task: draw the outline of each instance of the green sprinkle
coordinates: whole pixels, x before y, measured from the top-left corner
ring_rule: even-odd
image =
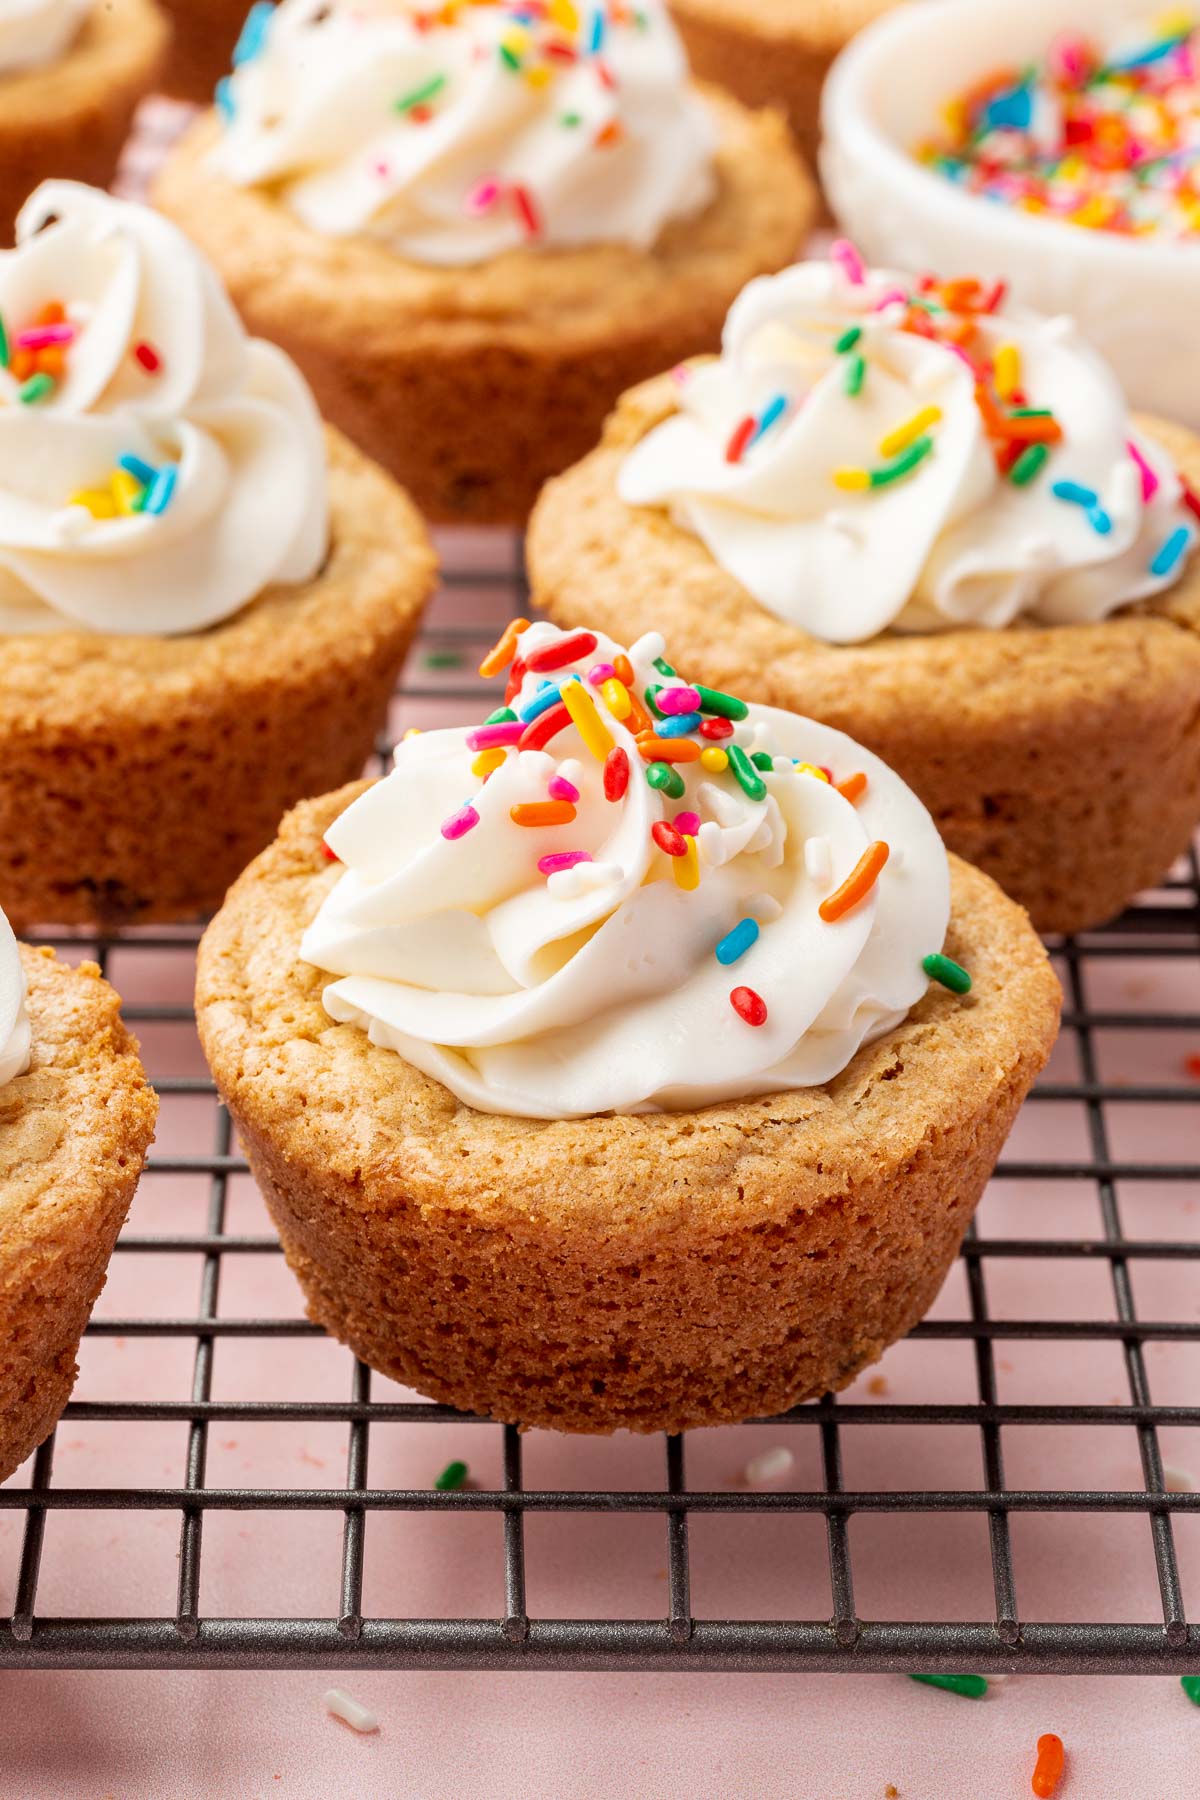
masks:
[[[666,716],[657,705],[657,696],[662,690],[662,684],[655,684],[644,689],[644,699],[648,709],[655,718],[662,719]]]
[[[909,1677],[915,1681],[974,1699],[982,1698],[988,1693],[988,1683],[984,1677],[975,1675],[958,1675],[914,1674]]]
[[[972,990],[972,978],[968,972],[951,959],[939,953],[925,957],[922,966],[928,976],[955,994],[965,995]]]
[[[765,773],[773,773],[774,765],[774,758],[766,752],[757,752],[752,755],[751,760],[756,768]]]
[[[910,447],[891,462],[876,470],[871,471],[870,484],[872,488],[883,487],[907,475],[914,469],[933,451],[934,445],[932,437],[925,435],[916,440]]]
[[[862,337],[862,328],[858,326],[850,326],[837,340],[834,347],[836,354],[845,354],[854,349]]]
[[[1053,416],[1051,410],[1045,408],[1019,407],[1010,409],[1008,416],[1012,418],[1048,418]]]
[[[1200,1676],[1183,1676],[1181,1680],[1181,1685],[1186,1695],[1193,1704],[1200,1706]]]
[[[519,72],[521,65],[520,59],[507,45],[500,45],[499,50],[499,56],[504,65],[514,72]]]
[[[1045,444],[1036,443],[1027,446],[1021,453],[1009,472],[1010,481],[1016,486],[1027,486],[1039,473],[1048,459],[1049,451]]]
[[[18,398],[24,405],[31,405],[52,393],[55,387],[55,380],[47,373],[37,373],[29,378],[18,390]]]
[[[2,314],[0,317],[0,367],[8,369],[10,362],[10,351],[8,337]]]
[[[394,103],[395,110],[400,113],[406,113],[436,97],[447,84],[446,74],[438,74]]]
[[[572,129],[580,127],[583,122],[582,115],[576,112],[570,112],[562,114],[559,122],[563,127]]]
[[[861,393],[866,377],[866,359],[859,353],[855,353],[849,360],[846,366],[844,382],[846,394],[855,398]]]
[[[701,710],[706,713],[736,721],[746,720],[750,711],[746,703],[730,695],[696,684],[692,684],[700,697]]]
[[[450,670],[462,668],[462,659],[460,654],[453,650],[429,652],[425,658],[425,667],[431,670]]]
[[[646,779],[651,788],[664,793],[670,798],[677,799],[684,797],[686,789],[685,781],[671,764],[655,762],[649,765],[646,772]]]
[[[677,670],[670,665],[664,658],[657,658],[654,662],[655,669],[666,678],[670,679],[677,676]]]
[[[434,1484],[435,1490],[441,1492],[455,1492],[463,1489],[468,1479],[469,1473],[468,1465],[461,1461],[452,1461],[437,1478]]]
[[[766,786],[750,758],[743,749],[736,745],[724,744],[729,761],[729,766],[739,785],[748,798],[755,801],[764,801],[767,794]]]
[[[489,715],[485,721],[486,725],[517,722],[517,713],[507,706],[502,706]]]

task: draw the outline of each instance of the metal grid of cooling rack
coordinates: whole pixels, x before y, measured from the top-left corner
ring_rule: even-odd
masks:
[[[1186,1108],[1200,1122],[1200,1083],[1182,1074],[1189,1032],[1200,1043],[1200,1012],[1104,1012],[1088,1007],[1087,974],[1106,959],[1165,960],[1177,971],[1200,960],[1200,867],[1194,857],[1173,880],[1109,929],[1054,945],[1068,995],[1064,1030],[1074,1047],[1078,1079],[1042,1082],[1030,1104],[1076,1103],[1087,1117],[1088,1153],[1074,1162],[1003,1160],[998,1174],[1010,1183],[1085,1183],[1096,1195],[1102,1233],[1069,1237],[969,1237],[963,1251],[970,1316],[922,1322],[912,1339],[961,1343],[973,1357],[977,1399],[968,1403],[852,1404],[829,1397],[772,1422],[781,1436],[800,1428],[819,1433],[822,1478],[808,1490],[710,1492],[689,1489],[685,1440],[664,1440],[659,1484],[642,1491],[541,1491],[526,1486],[520,1433],[431,1403],[372,1400],[372,1373],[347,1355],[345,1400],[213,1399],[213,1357],[222,1341],[321,1335],[304,1320],[222,1316],[222,1269],[242,1258],[279,1256],[276,1240],[227,1230],[229,1183],[245,1169],[209,1083],[195,1076],[159,1079],[160,1093],[212,1111],[211,1153],[183,1155],[160,1140],[146,1180],[181,1174],[208,1180],[207,1222],[201,1234],[124,1235],[117,1255],[147,1260],[188,1252],[202,1261],[194,1316],[95,1320],[93,1336],[183,1339],[195,1347],[188,1391],[176,1400],[73,1401],[65,1420],[129,1426],[169,1420],[187,1428],[186,1454],[175,1485],[98,1488],[55,1485],[53,1438],[36,1455],[29,1485],[0,1487],[0,1508],[24,1516],[13,1608],[0,1625],[0,1667],[349,1668],[1000,1671],[1179,1673],[1200,1667],[1200,1633],[1186,1623],[1174,1525],[1200,1510],[1200,1492],[1167,1492],[1158,1432],[1165,1427],[1200,1427],[1200,1407],[1153,1404],[1145,1350],[1160,1341],[1200,1344],[1200,1308],[1181,1319],[1139,1317],[1131,1272],[1146,1260],[1196,1265],[1200,1243],[1125,1235],[1121,1196],[1129,1183],[1200,1183],[1200,1160],[1154,1164],[1119,1160],[1110,1148],[1113,1110],[1139,1104]],[[1026,1623],[1009,1528],[1022,1514],[1137,1514],[1151,1537],[1161,1614],[1134,1622]],[[857,1610],[849,1522],[869,1514],[984,1515],[989,1532],[992,1615],[955,1623],[918,1618],[862,1619]],[[666,1606],[661,1616],[632,1619],[531,1616],[526,1597],[526,1521],[543,1514],[652,1514],[661,1521],[666,1553]],[[280,1515],[298,1510],[342,1517],[341,1580],[324,1617],[209,1617],[200,1604],[205,1522],[221,1511]],[[829,1605],[807,1620],[693,1616],[688,1520],[715,1513],[755,1517],[807,1513],[825,1521]],[[37,1604],[44,1538],[63,1509],[89,1514],[102,1550],[105,1514],[166,1512],[179,1518],[177,1604],[162,1617],[46,1617]],[[504,1546],[495,1566],[492,1617],[379,1617],[364,1607],[364,1556],[373,1518],[433,1511],[498,1514]],[[463,674],[524,595],[517,556],[494,545],[494,560],[452,569],[397,699],[391,734],[445,701],[474,714],[485,690]],[[318,1488],[208,1486],[209,1435],[217,1424],[334,1421],[349,1432],[344,1481]],[[846,1427],[975,1428],[985,1477],[979,1490],[856,1491],[845,1484],[842,1449]],[[1005,1485],[1003,1447],[1006,1427],[1122,1427],[1137,1436],[1142,1488],[1032,1491]],[[371,1431],[382,1425],[419,1433],[447,1423],[498,1436],[500,1479],[490,1490],[452,1493],[373,1486],[368,1474]],[[997,1384],[997,1350],[1019,1338],[1057,1346],[1120,1345],[1129,1397],[1119,1404],[1002,1405]],[[1113,1317],[995,1320],[989,1313],[988,1273],[996,1259],[1088,1259],[1109,1268]],[[1099,1032],[1170,1033],[1180,1080],[1133,1086],[1105,1080],[1095,1044]],[[167,931],[104,941],[57,933],[43,939],[101,961],[193,943],[195,933]],[[136,1030],[190,1021],[188,1006],[156,999],[126,1008]],[[467,624],[455,599],[474,595]]]

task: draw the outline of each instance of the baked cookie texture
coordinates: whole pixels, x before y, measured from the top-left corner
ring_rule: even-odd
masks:
[[[70,632],[0,639],[0,901],[15,927],[45,920],[103,926],[191,917],[218,906],[230,882],[273,837],[283,813],[301,797],[361,774],[384,722],[395,681],[435,579],[436,561],[424,526],[407,497],[338,434],[329,433],[331,546],[325,569],[306,586],[271,588],[234,618],[204,633],[168,639]]]
[[[77,1350],[139,1179],[157,1118],[157,1100],[143,1073],[136,1042],[121,1022],[118,998],[91,962],[72,969],[56,959],[52,951],[21,948],[28,988],[33,1050],[30,1071],[0,1088],[0,1480],[10,1475],[51,1431],[69,1398],[77,1373]]]
[[[883,635],[860,646],[830,646],[772,615],[717,563],[700,540],[673,524],[664,510],[629,508],[616,493],[619,468],[629,449],[675,409],[673,382],[663,377],[623,397],[594,453],[548,487],[531,521],[528,544],[534,603],[561,625],[586,620],[625,643],[654,626],[694,677],[725,691],[746,693],[837,727],[880,755],[926,802],[949,849],[991,875],[1044,932],[1070,932],[1111,919],[1140,890],[1154,884],[1188,845],[1200,815],[1200,564],[1175,589],[1093,625],[949,631],[929,636]],[[1167,447],[1193,487],[1200,483],[1200,438],[1169,423],[1144,419],[1141,426]]]
[[[96,0],[73,46],[53,64],[0,75],[0,246],[12,244],[14,217],[34,188],[46,177],[65,178],[106,188],[113,176],[138,103],[156,83],[167,49],[170,26],[155,0]]]
[[[217,83],[231,68],[233,52],[249,9],[244,0],[161,0],[170,18],[172,31],[170,51],[163,74],[163,87],[171,96],[203,105],[210,104]]]
[[[722,85],[748,106],[780,105],[785,109],[791,129],[810,165],[815,168],[820,137],[820,103],[824,80],[836,56],[853,35],[896,4],[898,0],[671,0],[671,8],[697,78]]]
[[[302,933],[337,877],[320,850],[329,823],[363,790],[359,785],[301,806],[233,890],[201,944],[196,1007],[203,1046],[306,1296],[310,1315],[377,1369],[437,1400],[509,1422],[580,1432],[677,1430],[778,1411],[849,1381],[919,1319],[938,1292],[1018,1109],[1056,1038],[1061,992],[1026,918],[986,877],[956,861],[949,954],[972,969],[975,989],[966,1003],[934,988],[900,1028],[866,1049],[827,1087],[695,1111],[551,1123],[479,1114],[355,1027],[333,1024],[320,1002],[328,977],[297,959]]]
[[[791,262],[815,214],[814,190],[776,113],[750,114],[728,98],[710,95],[720,125],[717,198],[699,218],[670,225],[650,254],[619,246],[513,253],[467,269],[418,265],[365,238],[327,240],[308,229],[268,192],[238,188],[214,176],[206,161],[220,130],[211,115],[199,122],[170,157],[153,196],[214,262],[251,332],[274,339],[300,364],[324,415],[397,477],[430,520],[508,524],[525,519],[543,482],[589,450],[621,389],[695,352],[717,348],[728,307],[747,280]]]

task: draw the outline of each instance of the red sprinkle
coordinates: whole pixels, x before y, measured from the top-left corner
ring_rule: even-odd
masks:
[[[765,1002],[754,990],[744,986],[733,989],[729,997],[734,1010],[749,1026],[760,1027],[765,1024],[768,1016],[768,1010]]]
[[[753,416],[746,416],[735,429],[727,445],[725,454],[727,463],[736,464],[741,463],[742,457],[757,426],[757,419]]]
[[[1200,1081],[1200,1053],[1193,1053],[1186,1057],[1184,1063],[1185,1070],[1190,1078]]]
[[[1183,481],[1183,501],[1188,510],[1200,520],[1200,497],[1187,483]]]
[[[593,653],[597,648],[597,639],[593,633],[581,631],[555,641],[526,657],[526,667],[531,673],[546,673],[560,669]]]
[[[161,370],[162,362],[160,355],[152,346],[145,342],[139,342],[134,349],[134,356],[141,367],[149,374],[156,374]]]
[[[518,742],[518,749],[523,751],[544,749],[551,740],[572,723],[571,716],[565,704],[558,704],[542,714],[528,725]]]
[[[513,186],[511,191],[514,206],[528,237],[533,238],[539,236],[542,228],[541,221],[534,199],[528,188],[519,184]]]
[[[340,859],[324,839],[321,846],[325,860],[332,862],[340,861]]]
[[[669,856],[680,859],[688,855],[688,847],[685,838],[671,825],[663,820],[652,825],[652,838],[659,849]]]
[[[721,717],[713,717],[703,721],[699,728],[700,735],[709,740],[714,741],[726,740],[734,735],[734,724],[731,720]]]
[[[527,670],[525,661],[518,655],[513,662],[509,675],[505,696],[505,704],[509,705],[519,693]]]
[[[604,764],[603,778],[605,797],[610,802],[618,802],[624,797],[628,789],[630,778],[630,763],[626,750],[617,746],[609,754]]]

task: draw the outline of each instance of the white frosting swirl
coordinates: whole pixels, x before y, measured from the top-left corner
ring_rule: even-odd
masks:
[[[324,992],[333,1019],[357,1024],[480,1111],[547,1119],[689,1108],[819,1084],[840,1073],[861,1045],[899,1024],[927,989],[923,958],[941,948],[949,917],[949,863],[932,821],[918,800],[884,764],[835,730],[775,709],[752,706],[727,743],[776,758],[761,798],[751,798],[732,776],[694,762],[678,765],[687,791],[673,800],[650,787],[637,743],[586,675],[617,652],[607,639],[587,633],[583,651],[551,676],[527,672],[513,706],[528,711],[543,682],[578,677],[615,749],[624,750],[632,773],[623,797],[606,798],[603,763],[570,724],[543,749],[511,749],[480,789],[466,730],[411,737],[398,748],[394,772],[352,804],[327,833],[330,848],[347,867],[302,941],[302,958],[342,978]],[[870,893],[833,923],[818,910],[878,840],[891,854]],[[571,822],[529,829],[512,821],[511,808],[561,796],[579,790]],[[663,640],[652,634],[633,647],[634,691],[684,685],[655,671]],[[688,814],[680,823],[699,881],[690,889],[675,878],[681,860],[660,850],[651,830]],[[715,948],[748,917],[759,922],[758,941],[726,967]],[[857,804],[793,760],[868,779]],[[539,623],[519,640],[526,661],[570,635]],[[735,1010],[730,995],[744,985],[766,1002],[766,1023],[754,1026]],[[463,836],[441,830],[469,795],[478,823]],[[569,851],[587,853],[582,867],[544,874],[540,859]]]
[[[229,130],[214,156],[218,170],[238,185],[275,185],[290,208],[313,230],[332,237],[369,233],[421,263],[464,266],[533,242],[555,248],[612,242],[648,249],[669,221],[697,213],[713,198],[715,129],[706,107],[688,88],[686,58],[661,0],[644,0],[617,21],[586,0],[548,0],[545,19],[531,18],[519,5],[460,3],[440,8],[397,0],[285,0],[249,32],[235,73],[219,93]]]
[[[1180,532],[1195,540],[1178,477],[1163,449],[1134,430],[1116,377],[1069,323],[1016,308],[969,314],[938,310],[902,275],[870,271],[857,283],[840,264],[808,263],[751,284],[729,313],[721,358],[680,374],[679,412],[647,435],[621,466],[619,492],[632,505],[668,507],[675,523],[701,537],[719,563],[771,612],[826,642],[855,644],[887,630],[932,631],[964,626],[1005,627],[1023,614],[1047,624],[1091,622],[1172,584],[1187,558]],[[995,418],[1016,413],[1018,399],[1050,413],[1061,433],[1034,477],[1021,486],[998,466],[997,445],[975,393],[981,382]],[[885,485],[849,491],[834,480],[836,470],[879,471],[895,459],[887,440],[924,413],[931,449],[910,473]],[[739,423],[750,417],[772,420],[738,460],[730,460]],[[969,355],[904,327],[924,317],[933,330],[965,334]],[[991,367],[1002,350],[1003,390],[1020,378],[1015,396],[999,399]],[[1092,507],[1054,493],[1061,483],[1095,500]],[[857,356],[866,364],[857,393],[850,372]],[[834,347],[857,328],[862,336],[849,350]]]
[[[272,345],[248,338],[209,265],[174,226],[154,212],[75,183],[52,182],[39,188],[18,216],[16,250],[0,254],[0,312],[13,356],[0,371],[0,634],[83,628],[97,632],[166,635],[200,631],[232,615],[270,584],[306,581],[318,571],[326,550],[328,508],[325,452],[319,417],[307,386],[290,360]],[[164,509],[103,518],[72,500],[81,494],[104,497],[123,456],[175,484]],[[21,340],[56,303],[67,314],[60,375],[35,379],[45,391],[32,398],[19,358]]]
[[[26,982],[15,937],[4,913],[0,910],[0,1089],[29,1068],[31,1029],[26,1003]]]
[[[57,60],[72,43],[91,7],[92,0],[0,0],[0,75],[46,65]]]

